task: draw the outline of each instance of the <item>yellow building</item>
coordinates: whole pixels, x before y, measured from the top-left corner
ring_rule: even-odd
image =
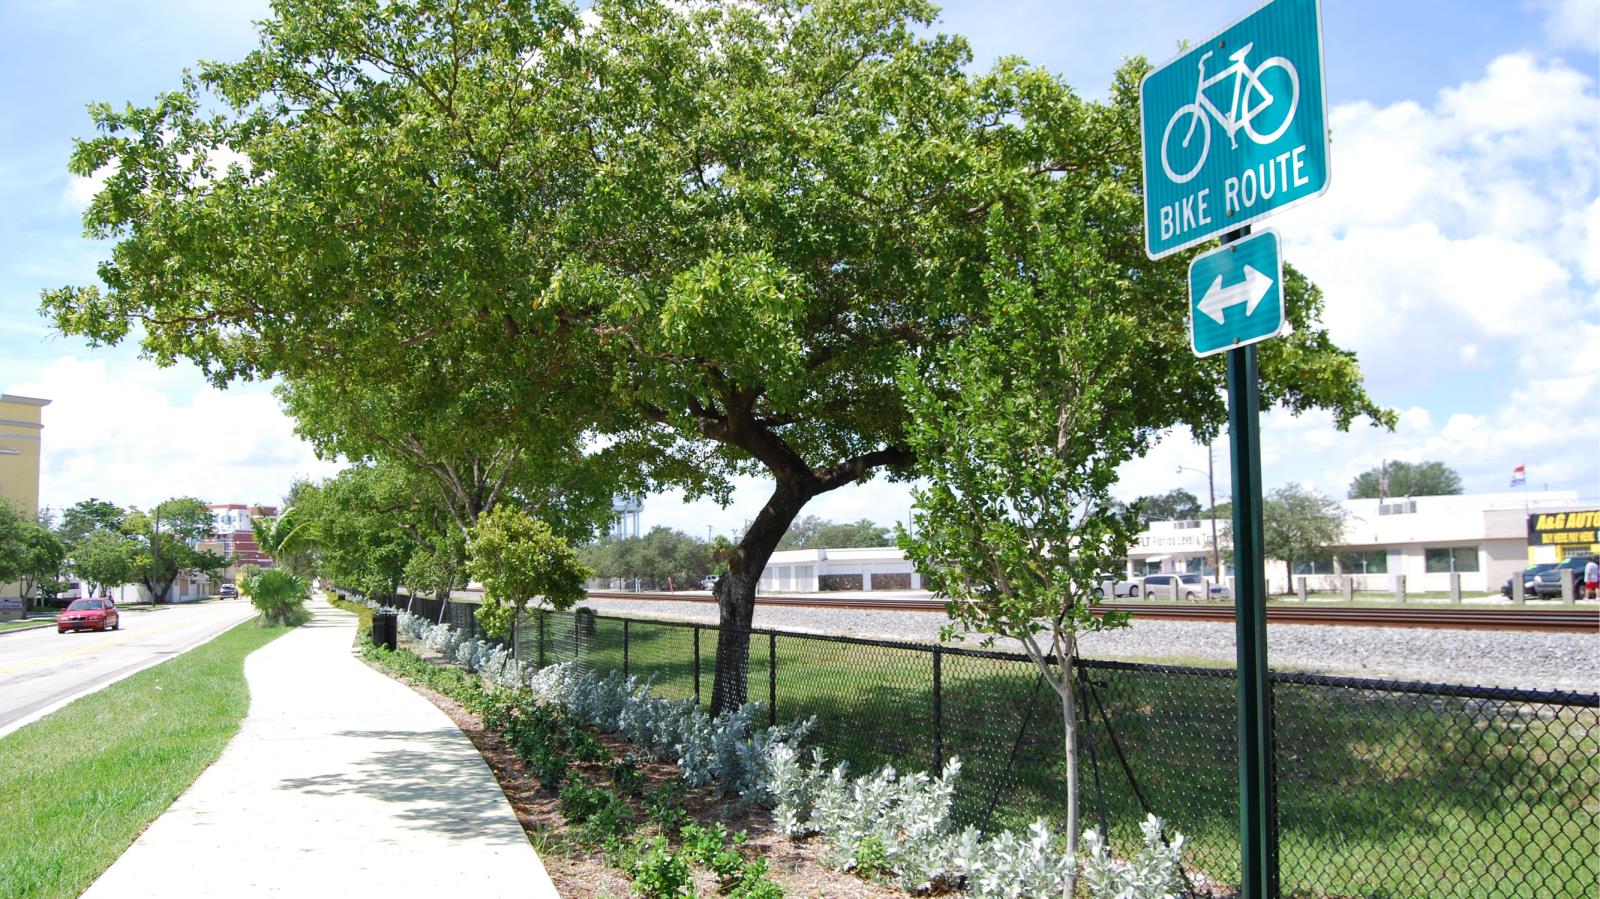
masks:
[[[42,409],[51,400],[4,394],[0,394],[0,501],[10,502],[21,514],[31,518],[37,514],[39,505],[42,434]],[[0,611],[20,608],[20,584],[0,584]]]

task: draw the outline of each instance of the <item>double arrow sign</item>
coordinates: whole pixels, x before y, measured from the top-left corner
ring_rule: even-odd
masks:
[[[1190,267],[1191,339],[1194,353],[1204,356],[1268,339],[1281,333],[1284,325],[1281,256],[1277,232],[1264,229],[1245,238],[1195,258]]]
[[[1243,267],[1244,281],[1228,287],[1223,286],[1224,276],[1219,273],[1196,306],[1197,311],[1206,315],[1220,325],[1225,323],[1224,309],[1244,303],[1246,317],[1253,315],[1257,307],[1277,282],[1246,263]]]

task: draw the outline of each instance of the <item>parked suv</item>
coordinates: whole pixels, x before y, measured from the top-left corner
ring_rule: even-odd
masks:
[[[1142,594],[1145,599],[1168,598],[1172,595],[1173,584],[1177,583],[1179,599],[1195,600],[1206,598],[1207,590],[1203,576],[1196,574],[1156,574],[1145,577],[1143,581]]]
[[[1530,566],[1521,573],[1523,580],[1524,596],[1535,595],[1534,587],[1536,575],[1555,567],[1555,563],[1539,563]],[[1511,598],[1512,592],[1513,576],[1507,578],[1500,591],[1504,597]],[[1559,593],[1559,579],[1556,586]]]
[[[1535,596],[1544,597],[1561,597],[1561,570],[1572,570],[1574,585],[1580,590],[1583,583],[1583,572],[1590,557],[1576,556],[1564,560],[1535,576],[1533,584]]]

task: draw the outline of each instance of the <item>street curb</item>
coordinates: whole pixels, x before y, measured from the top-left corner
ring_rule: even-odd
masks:
[[[47,621],[28,627],[22,627],[0,630],[0,637],[7,634],[27,632],[35,630],[48,628],[54,626],[54,621]]]

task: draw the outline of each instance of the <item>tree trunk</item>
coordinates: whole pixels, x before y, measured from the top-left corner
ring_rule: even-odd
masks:
[[[1076,750],[1076,737],[1075,704],[1071,687],[1071,674],[1066,672],[1066,688],[1058,691],[1061,701],[1064,729],[1063,734],[1065,758],[1067,765],[1067,830],[1068,840],[1067,853],[1070,858],[1077,860],[1079,839],[1079,783],[1078,760]],[[1076,867],[1069,873],[1063,895],[1065,899],[1072,899],[1075,893]]]
[[[749,631],[752,625],[757,584],[772,553],[794,519],[813,494],[806,486],[787,480],[780,480],[770,498],[728,559],[728,573],[718,580],[714,592],[719,607],[719,631],[717,639],[716,664],[710,712],[714,716],[739,708],[747,699]]]
[[[1057,691],[1061,701],[1063,720],[1063,737],[1065,758],[1067,765],[1067,852],[1074,865],[1069,871],[1063,893],[1064,899],[1070,899],[1074,896],[1077,876],[1076,861],[1078,857],[1080,826],[1079,764],[1076,749],[1076,709],[1072,687],[1074,674],[1075,649],[1067,657],[1058,659],[1061,681]]]

